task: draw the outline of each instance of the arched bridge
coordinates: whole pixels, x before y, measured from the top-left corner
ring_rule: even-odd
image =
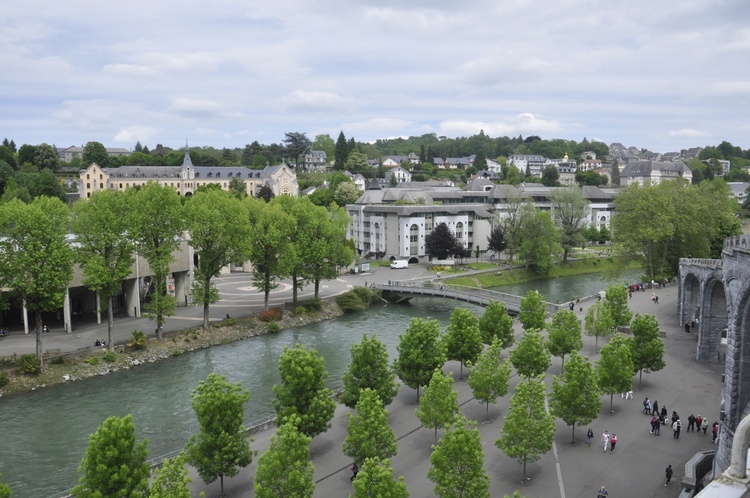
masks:
[[[449,298],[471,303],[482,306],[487,306],[492,300],[504,303],[508,312],[512,314],[518,314],[522,297],[506,293],[463,286],[442,283],[437,281],[432,277],[399,281],[391,281],[387,284],[373,284],[373,287],[383,291],[383,297],[388,300],[398,302],[404,302],[416,296],[424,296]],[[560,305],[544,302],[548,313],[555,313],[558,309],[568,305]]]

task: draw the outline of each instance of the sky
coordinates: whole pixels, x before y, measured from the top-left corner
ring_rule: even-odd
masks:
[[[254,141],[266,144],[282,142],[285,132],[304,132],[312,141],[317,134],[344,135],[361,142],[431,133],[449,137],[471,136],[482,130],[491,137],[540,135],[544,139],[596,140],[664,152],[728,141],[747,150],[750,146],[750,3],[745,0],[461,0],[265,0],[161,0],[117,2],[86,0],[5,2],[0,22],[0,138],[13,139],[16,145],[47,143],[61,148],[97,140],[106,146],[133,149],[137,141],[143,145],[241,147]]]

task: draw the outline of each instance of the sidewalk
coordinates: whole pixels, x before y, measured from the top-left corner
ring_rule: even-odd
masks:
[[[491,478],[491,497],[501,497],[518,489],[526,498],[594,496],[600,485],[605,485],[613,497],[639,496],[678,497],[685,464],[696,452],[714,448],[710,436],[683,432],[680,439],[672,439],[672,431],[665,426],[660,437],[650,435],[650,417],[643,414],[641,402],[646,395],[671,411],[676,409],[684,422],[691,413],[708,417],[711,422],[718,418],[723,364],[698,363],[694,360],[696,341],[695,333],[686,334],[677,319],[677,287],[656,290],[661,304],[651,303],[651,291],[634,293],[628,305],[636,313],[653,313],[666,333],[665,350],[666,368],[658,373],[644,374],[642,388],[638,388],[638,375],[634,377],[635,399],[626,401],[614,396],[614,414],[609,414],[609,396],[602,396],[602,414],[591,425],[597,440],[604,429],[619,436],[615,454],[603,453],[600,446],[587,447],[584,436],[588,426],[576,428],[576,445],[570,445],[571,428],[558,419],[554,449],[536,462],[526,464],[530,483],[522,484],[522,464],[508,458],[493,445],[499,436],[511,393],[491,406],[489,423],[484,423],[485,407],[473,400],[465,377],[459,381],[459,365],[455,362],[447,362],[445,369],[454,373],[455,385],[463,414],[478,423],[484,446],[485,467]],[[421,428],[414,414],[417,404],[415,391],[401,385],[398,396],[388,408],[390,423],[398,439],[398,453],[392,460],[395,476],[404,476],[411,497],[433,497],[433,483],[426,476],[430,466],[429,457],[434,439],[432,430]],[[315,467],[316,497],[345,497],[351,492],[349,460],[340,449],[346,436],[347,408],[339,405],[329,431],[314,438],[311,444],[311,454]],[[232,497],[253,497],[252,480],[258,456],[253,463],[233,478],[225,479],[225,491]],[[219,495],[219,483],[205,485],[191,468],[193,496],[203,491],[210,497]],[[267,431],[256,435],[251,447],[261,455],[267,448],[274,431]],[[584,335],[583,354],[595,361],[594,339]],[[551,385],[552,375],[560,375],[560,359],[554,357],[546,381]],[[673,485],[664,487],[664,469],[670,463],[674,469]],[[592,300],[578,305],[583,307],[582,319]]]

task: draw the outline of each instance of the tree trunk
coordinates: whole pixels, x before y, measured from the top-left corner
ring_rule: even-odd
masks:
[[[561,375],[564,374],[564,365],[565,357],[564,353],[561,357],[562,361],[561,368]]]
[[[566,263],[568,260],[569,251],[568,249],[564,249],[563,258],[563,263]]]
[[[107,296],[107,323],[108,327],[107,342],[107,348],[110,352],[114,350],[114,329],[113,306],[113,296],[109,295],[111,296]]]
[[[224,474],[220,475],[220,496],[223,497],[225,496],[224,492],[223,479],[223,475]]]
[[[575,421],[572,425],[572,437],[571,444],[575,444]]]
[[[610,413],[613,413],[613,397],[614,393],[611,393],[610,396]]]
[[[293,298],[293,309],[295,309],[296,311],[298,296],[298,277],[296,273],[292,275]]]
[[[40,363],[40,372],[44,374],[45,368],[43,354],[42,323],[42,317],[41,310],[36,309],[34,313],[36,321],[36,354],[39,359]]]
[[[203,291],[203,330],[208,331],[210,324],[210,302],[209,304],[210,296],[210,277],[205,279],[204,278]]]
[[[489,402],[487,402],[486,405],[486,412],[485,421],[488,422],[489,422],[488,414]]]
[[[315,279],[314,290],[314,298],[317,299],[319,298],[319,289],[320,279],[318,278]]]
[[[643,369],[640,369],[639,372],[639,389],[641,389],[642,385],[642,377]]]

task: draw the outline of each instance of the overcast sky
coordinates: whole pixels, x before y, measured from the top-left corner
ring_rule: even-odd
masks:
[[[109,147],[133,148],[137,140],[144,145],[190,146],[241,147],[256,140],[262,143],[280,142],[289,131],[305,132],[310,139],[324,132],[336,138],[340,130],[359,141],[433,133],[450,137],[473,135],[483,129],[490,136],[538,135],[543,138],[594,139],[665,152],[729,141],[745,149],[750,148],[750,3],[746,0],[462,0],[212,0],[129,0],[125,2],[82,0],[25,0],[5,2],[0,19],[0,138],[13,139],[17,145],[47,143],[61,147],[98,141]]]

